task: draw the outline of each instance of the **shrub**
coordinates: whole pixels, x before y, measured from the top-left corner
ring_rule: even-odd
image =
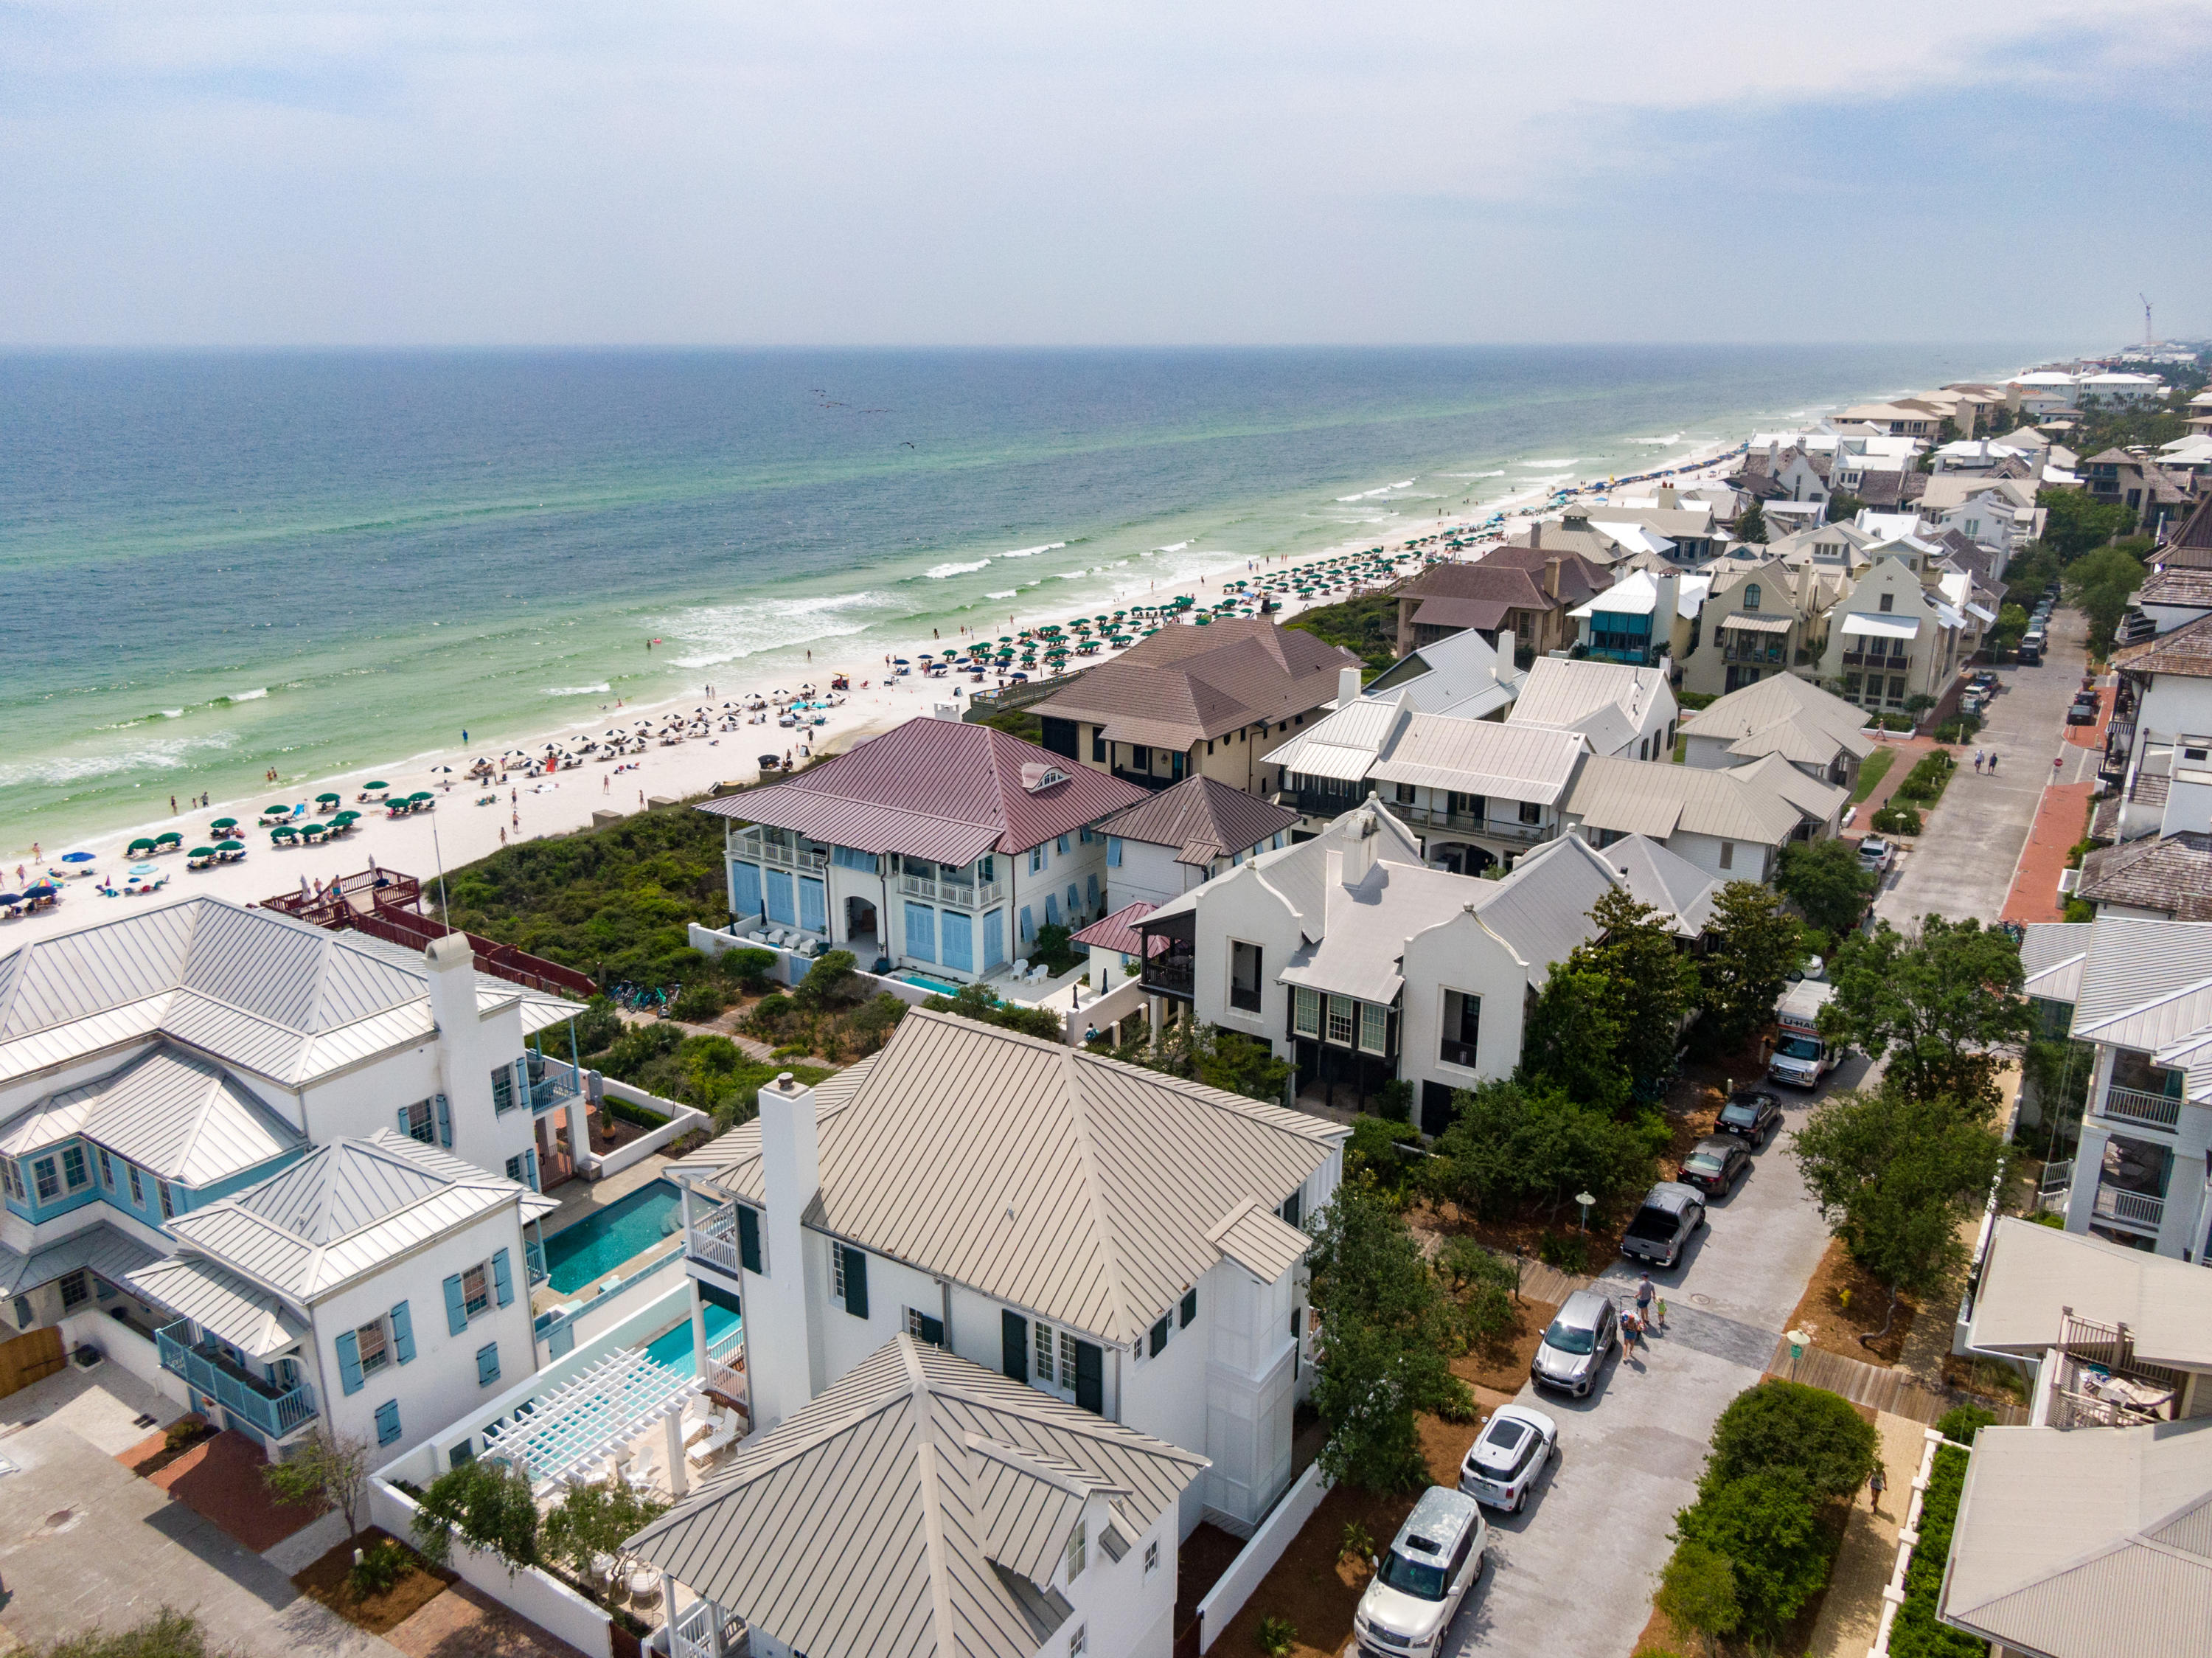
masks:
[[[1936,728],[1933,733],[1936,741],[1954,745],[1962,745],[1972,740],[1982,728],[1983,722],[1978,716],[1964,715]]]
[[[667,1116],[641,1105],[610,1095],[602,1098],[599,1106],[605,1114],[648,1130],[656,1130],[667,1125],[672,1119]]]
[[[1830,1562],[1829,1540],[1820,1527],[1814,1492],[1801,1473],[1776,1469],[1716,1484],[1709,1480],[1697,1503],[1677,1515],[1677,1542],[1701,1544],[1729,1559],[1745,1631],[1771,1641],[1826,1583]]]
[[[1662,1571],[1660,1588],[1654,1598],[1657,1606],[1676,1626],[1698,1631],[1709,1641],[1731,1633],[1741,1620],[1741,1609],[1737,1598],[1734,1565],[1729,1557],[1700,1541],[1686,1539],[1678,1544]]]
[[[728,1004],[727,992],[720,985],[710,982],[695,982],[684,989],[675,1001],[672,1011],[677,1020],[687,1022],[700,1023],[708,1022],[719,1016]]]
[[[1413,1099],[1413,1087],[1410,1082],[1401,1078],[1390,1080],[1377,1089],[1373,1098],[1376,1113],[1391,1120],[1403,1122],[1410,1120]]]
[[[425,1491],[411,1525],[415,1542],[424,1556],[436,1564],[448,1560],[453,1539],[500,1559],[512,1573],[533,1564],[537,1558],[539,1518],[528,1478],[507,1466],[480,1460],[469,1462],[441,1476]]]
[[[1849,1497],[1873,1471],[1877,1442],[1876,1431],[1840,1394],[1778,1379],[1766,1381],[1738,1394],[1716,1423],[1705,1480],[1710,1484],[1723,1484],[1765,1472],[1787,1471],[1802,1478],[1816,1499]]]
[[[896,1024],[904,1017],[909,1005],[891,992],[883,991],[868,1000],[850,1015],[849,1028],[862,1045],[864,1053],[872,1052],[881,1046]]]
[[[1956,760],[1947,750],[1936,749],[1923,756],[1912,768],[1897,788],[1893,798],[1931,805],[1939,800],[1956,765]]]
[[[1375,1548],[1370,1533],[1360,1521],[1352,1520],[1346,1522],[1343,1528],[1339,1558],[1352,1557],[1364,1564],[1375,1555]]]
[[[780,991],[769,991],[752,1009],[746,1021],[748,1028],[757,1033],[771,1033],[776,1021],[791,1011],[793,1004],[790,997]]]
[[[207,1658],[208,1649],[205,1635],[195,1615],[163,1606],[155,1616],[127,1630],[111,1633],[96,1625],[48,1649],[48,1658]]]
[[[623,1034],[624,1027],[612,1001],[605,995],[592,997],[574,1020],[574,1039],[578,1055],[596,1055],[612,1046]]]
[[[164,1431],[165,1448],[172,1453],[188,1445],[208,1428],[205,1419],[195,1413],[188,1413],[169,1424]]]
[[[1968,1403],[1957,1405],[1944,1413],[1936,1423],[1936,1429],[1944,1438],[1963,1445],[1972,1445],[1981,1427],[1995,1424],[1995,1413],[1978,1405]]]
[[[1923,820],[1919,812],[1909,806],[1890,805],[1876,812],[1871,820],[1871,827],[1876,833],[1916,837],[1923,832]]]
[[[1404,1155],[1398,1149],[1401,1145],[1419,1141],[1419,1131],[1410,1125],[1370,1114],[1354,1118],[1352,1135],[1346,1147],[1346,1178],[1371,1177],[1377,1189],[1395,1199],[1401,1195],[1406,1172]]]
[[[1271,1616],[1261,1618],[1255,1634],[1259,1649],[1270,1658],[1285,1658],[1291,1650],[1297,1641],[1297,1627],[1287,1619],[1278,1616]]]
[[[1538,1255],[1540,1261],[1562,1271],[1577,1275],[1586,1274],[1589,1269],[1589,1242],[1586,1235],[1580,1233],[1553,1234],[1547,1231],[1539,1240]]]
[[[819,1011],[853,998],[857,961],[851,951],[832,949],[814,960],[801,983],[793,991],[791,1000],[795,1006],[810,1012]]]
[[[404,1575],[411,1564],[410,1553],[392,1539],[386,1539],[361,1551],[361,1557],[348,1569],[347,1586],[356,1600],[389,1593]]]
[[[1918,1522],[1918,1540],[1906,1573],[1904,1600],[1893,1623],[1890,1651],[1894,1658],[1985,1658],[1988,1644],[1938,1622],[1936,1614],[1960,1494],[1970,1459],[1967,1452],[1941,1446],[1936,1454]]]
[[[717,958],[716,966],[722,977],[738,986],[745,995],[763,995],[770,986],[777,959],[773,951],[750,947],[726,951]]]

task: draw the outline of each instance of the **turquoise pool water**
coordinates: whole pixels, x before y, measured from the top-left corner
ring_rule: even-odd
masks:
[[[544,1246],[550,1286],[556,1293],[567,1295],[598,1281],[681,1227],[680,1195],[674,1184],[663,1180],[648,1185],[546,1238]]]
[[[687,1376],[696,1373],[696,1358],[693,1348],[693,1329],[688,1319],[649,1344],[646,1352],[653,1362]],[[741,1314],[710,1301],[702,1307],[709,1347],[741,1327]]]
[[[909,970],[897,976],[904,982],[929,990],[937,994],[950,997],[957,996],[960,986]]]

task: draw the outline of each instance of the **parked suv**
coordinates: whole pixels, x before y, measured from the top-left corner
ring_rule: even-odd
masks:
[[[1583,1289],[1569,1295],[1543,1336],[1531,1362],[1531,1377],[1538,1386],[1561,1389],[1578,1397],[1587,1397],[1619,1338],[1619,1308],[1612,1299],[1596,1289]]]
[[[1784,1112],[1779,1100],[1772,1093],[1761,1089],[1742,1088],[1731,1094],[1720,1112],[1717,1125],[1717,1131],[1746,1139],[1755,1149],[1763,1148],[1784,1123]]]
[[[1360,1653],[1369,1658],[1399,1658],[1399,1655],[1429,1655],[1437,1651],[1455,1614],[1480,1573],[1486,1543],[1487,1525],[1474,1497],[1438,1485],[1425,1491],[1382,1557],[1355,1612],[1355,1636]]]
[[[1463,1459],[1458,1489],[1482,1503],[1517,1513],[1523,1507],[1528,1491],[1555,1453],[1559,1427],[1552,1417],[1525,1406],[1511,1404],[1500,1406]]]
[[[1624,1256],[1670,1269],[1679,1262],[1691,1236],[1706,1220],[1704,1198],[1695,1188],[1680,1182],[1660,1182],[1650,1190],[1623,1238],[1620,1251]]]

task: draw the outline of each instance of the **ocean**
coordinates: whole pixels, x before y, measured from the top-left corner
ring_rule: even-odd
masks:
[[[1640,472],[1698,445],[1917,385],[2009,372],[2050,348],[2022,346],[1499,348],[1189,350],[877,350],[31,354],[0,357],[0,850],[9,857],[163,817],[170,794],[248,799],[273,767],[288,784],[387,767],[461,741],[481,752],[602,720],[601,706],[796,684],[806,648],[821,661],[865,663],[975,627],[1102,607],[1254,558],[1397,535],[1550,479]]]

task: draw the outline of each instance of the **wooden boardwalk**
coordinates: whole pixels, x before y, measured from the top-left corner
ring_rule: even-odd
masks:
[[[1812,1348],[1800,1360],[1791,1361],[1787,1339],[1778,1341],[1765,1375],[1834,1392],[1853,1403],[1931,1425],[1954,1405],[1984,1402],[1961,1393],[1929,1389],[1907,1372]],[[2027,1411],[2015,1405],[1987,1404],[2001,1425],[2021,1425],[2028,1422]]]

